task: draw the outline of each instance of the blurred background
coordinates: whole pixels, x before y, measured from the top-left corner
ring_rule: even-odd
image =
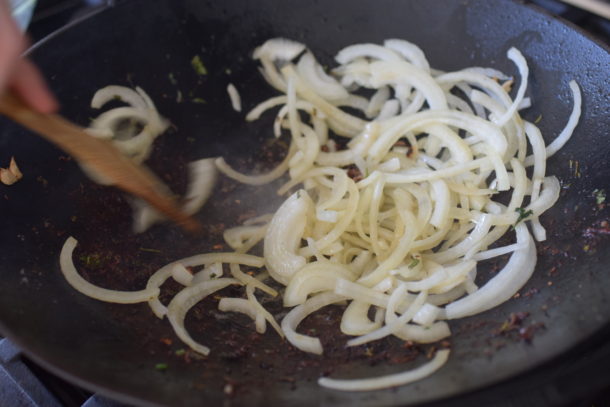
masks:
[[[27,30],[34,43],[57,30],[74,21],[79,20],[117,2],[129,0],[9,0],[13,5],[15,18],[23,28]],[[605,44],[610,45],[610,2],[606,0],[524,0],[523,3],[535,5],[580,27]]]
[[[124,0],[10,0],[16,7],[16,17],[24,27],[30,22],[29,33],[34,42],[42,38],[72,21],[80,19],[100,9]],[[610,45],[610,2],[606,0],[524,0],[523,3],[535,5],[554,15],[558,16],[573,23],[608,45]]]

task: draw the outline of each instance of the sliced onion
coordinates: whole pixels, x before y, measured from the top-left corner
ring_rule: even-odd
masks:
[[[425,326],[430,326],[437,318],[441,309],[436,306],[428,303],[425,303],[418,311],[413,318],[413,322]]]
[[[356,44],[344,48],[335,56],[335,60],[339,63],[344,65],[359,58],[364,58],[364,57],[377,59],[385,61],[400,61],[401,59],[395,52],[390,49],[374,44]]]
[[[340,328],[342,333],[349,335],[364,335],[381,327],[383,316],[382,309],[378,308],[377,316],[374,322],[369,319],[368,314],[370,308],[370,304],[359,301],[352,301],[345,310],[342,316]]]
[[[306,259],[296,253],[305,228],[306,216],[311,207],[311,201],[305,191],[298,191],[288,198],[277,211],[270,223],[264,242],[264,255],[269,273],[276,280],[286,285],[294,274],[306,264]]]
[[[297,333],[296,329],[300,322],[310,314],[328,305],[342,301],[345,298],[330,292],[315,295],[304,303],[292,309],[283,319],[281,325],[282,330],[286,336],[286,339],[294,346],[303,351],[320,355],[324,352],[320,340],[317,338]]]
[[[147,287],[146,289],[138,291],[121,291],[102,288],[90,283],[80,276],[73,263],[72,256],[74,250],[78,243],[75,238],[69,237],[65,242],[62,248],[60,256],[60,265],[62,273],[70,285],[75,289],[83,294],[101,301],[114,303],[129,304],[149,301],[159,295],[159,287]]]
[[[260,257],[246,254],[217,252],[215,253],[208,253],[196,255],[178,260],[168,264],[156,271],[149,279],[147,285],[147,289],[158,289],[172,274],[173,267],[177,264],[181,264],[185,267],[194,267],[202,265],[208,265],[218,263],[241,264],[259,268],[264,265],[264,259]],[[167,308],[159,300],[156,296],[149,300],[149,305],[154,313],[159,318],[163,318],[167,313]]]
[[[210,196],[217,180],[217,172],[215,162],[216,158],[206,158],[189,163],[189,182],[181,211],[188,215],[194,215],[205,204]],[[155,223],[165,218],[154,209],[141,201],[137,201],[134,205],[134,229],[135,233],[142,233]]]
[[[185,286],[190,286],[193,281],[193,274],[185,267],[179,263],[173,266],[171,271],[173,279],[177,282]]]
[[[427,296],[427,292],[421,292],[409,306],[405,312],[388,324],[374,331],[356,338],[352,339],[347,342],[347,346],[357,346],[369,342],[373,340],[377,340],[392,334],[400,329],[404,326],[414,317],[425,302]]]
[[[282,96],[273,97],[259,104],[250,111],[246,116],[246,121],[253,121],[259,119],[262,114],[266,111],[276,106],[281,105],[286,103],[287,97],[282,95]]]
[[[284,306],[289,307],[304,303],[309,295],[322,291],[327,290],[329,286],[335,286],[335,280],[340,279],[354,280],[355,276],[350,269],[344,266],[327,262],[322,262],[318,261],[306,265],[295,273],[287,286],[283,296],[284,302]]]
[[[231,264],[230,267],[231,275],[240,282],[245,285],[250,285],[274,297],[278,295],[278,292],[264,283],[249,275],[243,272],[240,268],[238,264]]]
[[[227,92],[229,96],[233,109],[238,112],[241,112],[242,108],[241,107],[241,98],[235,86],[231,83],[229,83],[227,87]]]
[[[215,164],[219,171],[225,175],[242,183],[250,185],[262,185],[267,184],[279,178],[287,172],[290,159],[292,158],[292,154],[289,152],[283,161],[274,169],[263,175],[244,175],[232,169],[225,161],[223,157],[216,158]]]
[[[286,158],[274,171],[260,175],[239,174],[221,158],[206,162],[202,173],[213,178],[213,166],[235,180],[258,186],[285,175],[289,178],[277,191],[281,195],[302,188],[287,198],[274,215],[225,231],[225,240],[237,253],[212,254],[183,259],[163,267],[150,277],[146,290],[156,294],[148,300],[153,312],[161,318],[167,314],[179,337],[199,352],[207,353],[209,349],[193,340],[183,327],[187,310],[206,295],[231,283],[244,283],[247,299],[235,298],[221,301],[218,307],[247,313],[255,322],[257,332],[264,332],[267,321],[296,348],[322,355],[320,339],[295,332],[302,319],[326,305],[351,300],[341,319],[341,332],[358,336],[347,342],[349,347],[391,335],[408,342],[431,343],[451,335],[448,323],[444,321],[485,311],[511,298],[529,278],[536,264],[535,244],[524,223],[529,222],[535,239],[543,240],[546,232],[538,217],[559,198],[560,186],[556,178],[546,176],[546,158],[567,141],[580,115],[580,91],[574,82],[569,83],[574,96],[574,108],[565,129],[548,148],[537,126],[521,119],[519,111],[533,102],[525,95],[530,71],[522,54],[512,47],[507,54],[519,70],[520,82],[513,99],[509,93],[513,80],[493,68],[472,67],[452,73],[431,69],[423,53],[415,44],[391,38],[382,45],[362,44],[346,47],[336,55],[341,65],[327,73],[302,43],[274,38],[255,50],[264,79],[284,94],[261,103],[246,116],[246,120],[258,119],[266,110],[279,106],[272,130],[276,137],[289,134],[292,142]],[[108,88],[99,94],[93,104],[101,106],[114,94],[123,93],[129,106],[103,113],[94,124],[96,136],[111,138],[123,152],[140,161],[148,157],[153,141],[167,125],[144,90]],[[366,380],[344,381],[322,378],[319,382],[332,388],[366,390],[398,385],[425,377],[445,363],[449,351],[441,350],[433,361],[412,371]],[[285,306],[295,306],[279,325],[255,294],[256,287],[273,296],[279,292],[262,281],[270,277],[286,287],[282,294]],[[508,253],[512,255],[504,268],[483,286],[476,286],[477,262]],[[158,299],[159,288],[170,276],[186,287],[166,307]],[[517,243],[491,249],[512,225],[516,227]],[[125,118],[145,126],[140,133],[115,131]],[[262,239],[264,258],[243,256]],[[227,90],[235,109],[240,110],[237,90],[230,84]],[[267,268],[254,274],[241,271],[239,264]],[[495,199],[497,191],[510,191],[506,205]],[[223,278],[223,264],[227,264],[234,279]],[[205,268],[192,276],[189,268],[203,263]],[[199,194],[186,204],[200,207]],[[337,137],[351,138],[350,142],[335,141]],[[521,208],[530,216],[519,219]],[[360,110],[364,115],[349,114],[351,110]],[[530,174],[525,166],[533,164]]]
[[[275,38],[267,41],[262,45],[254,50],[253,57],[255,59],[259,59],[262,57],[267,57],[273,60],[282,60],[289,61],[295,58],[306,48],[305,45],[294,41],[283,38]]]
[[[200,282],[215,279],[223,276],[224,274],[223,267],[221,263],[213,263],[208,265],[207,265],[201,270],[195,274],[194,274],[190,285],[197,284]]]
[[[259,313],[253,308],[248,300],[241,298],[235,298],[225,297],[221,298],[218,304],[218,310],[225,312],[235,312],[242,313],[246,315],[256,322],[256,329],[259,334],[264,334],[266,331],[266,325],[264,317],[261,323],[259,323]]]
[[[582,97],[580,89],[576,81],[573,80],[568,83],[573,95],[573,108],[568,120],[564,128],[553,142],[546,147],[547,158],[553,155],[559,150],[568,142],[573,133],[573,132],[577,125],[580,118],[581,113]],[[534,156],[530,156],[525,159],[525,166],[531,166],[534,162]]]
[[[247,299],[239,298],[224,297],[219,300],[218,306],[218,310],[225,312],[237,312],[242,313],[248,316],[255,321],[257,315],[257,311],[252,307]]]
[[[345,88],[331,76],[327,75],[311,53],[307,52],[299,59],[297,66],[297,71],[306,83],[319,95],[328,100],[334,101],[343,100],[349,97],[349,94]]]
[[[393,50],[401,55],[407,60],[413,64],[429,72],[430,67],[428,62],[423,51],[416,45],[407,41],[400,39],[389,39],[384,41],[384,46],[389,49]]]
[[[423,326],[411,324],[408,324],[396,330],[393,334],[399,338],[406,341],[412,341],[420,343],[433,343],[448,337],[452,334],[447,323],[443,321],[436,322],[429,326]],[[441,318],[443,315],[443,310],[439,309],[438,317]]]
[[[139,93],[128,87],[114,85],[110,85],[98,90],[94,95],[91,102],[91,107],[95,109],[99,109],[112,100],[117,98],[123,102],[135,108],[146,109],[148,106],[146,102]]]
[[[497,126],[502,126],[506,124],[509,119],[515,114],[524,97],[528,79],[529,69],[526,61],[520,51],[513,47],[511,47],[507,53],[507,55],[517,66],[519,70],[521,81],[517,94],[512,104],[503,116],[496,121]]]
[[[187,345],[195,351],[207,356],[211,350],[208,347],[196,342],[189,334],[184,325],[185,318],[188,311],[207,296],[232,284],[238,284],[237,280],[227,278],[215,279],[217,280],[205,281],[200,283],[183,289],[172,299],[168,306],[167,317],[177,336]]]
[[[189,163],[189,184],[184,199],[185,202],[182,208],[183,212],[190,215],[196,213],[208,200],[216,183],[217,173],[214,158],[206,158]]]
[[[517,239],[517,243],[526,247],[514,251],[509,261],[503,269],[483,286],[473,293],[446,306],[445,311],[448,319],[453,319],[460,318],[476,314],[490,309],[510,299],[527,281],[531,276],[535,268],[536,262],[536,250],[533,240],[524,224],[520,223],[516,227]]]
[[[447,361],[450,351],[446,349],[437,351],[435,357],[429,362],[415,369],[375,378],[361,379],[346,379],[342,380],[325,377],[318,378],[318,383],[320,386],[336,390],[347,391],[369,391],[405,385],[422,379],[432,374],[442,367]]]
[[[284,333],[278,324],[275,319],[259,302],[254,294],[255,286],[249,283],[246,288],[246,292],[249,302],[254,306],[258,313],[257,321],[257,325],[261,325],[260,319],[268,321],[278,334],[282,338],[284,338]]]

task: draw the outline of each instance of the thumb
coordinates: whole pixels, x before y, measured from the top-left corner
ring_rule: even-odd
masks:
[[[25,40],[22,35],[12,17],[9,9],[4,0],[0,0],[0,91],[6,86],[19,58],[25,47]]]

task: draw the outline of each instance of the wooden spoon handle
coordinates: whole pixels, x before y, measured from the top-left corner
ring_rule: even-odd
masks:
[[[120,153],[109,141],[103,140],[90,136],[80,127],[70,122],[58,115],[40,113],[33,110],[13,94],[7,92],[0,96],[0,112],[16,122],[49,140],[119,188],[143,199],[158,210],[190,232],[196,232],[201,229],[199,223],[189,216],[180,211],[176,204],[175,200],[164,193],[161,181],[151,172],[143,167],[137,165],[131,160]]]

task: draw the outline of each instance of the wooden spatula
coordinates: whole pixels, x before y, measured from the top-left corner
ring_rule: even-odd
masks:
[[[98,139],[89,135],[80,127],[55,114],[44,114],[34,111],[21,101],[19,97],[9,92],[5,92],[0,98],[0,112],[25,127],[37,133],[55,144],[75,158],[108,180],[114,185],[146,201],[152,206],[190,232],[197,232],[200,228],[199,223],[192,218],[180,211],[174,199],[165,194],[161,187],[162,183],[149,170],[137,165],[118,151],[109,141]]]

